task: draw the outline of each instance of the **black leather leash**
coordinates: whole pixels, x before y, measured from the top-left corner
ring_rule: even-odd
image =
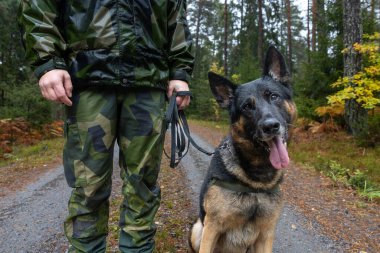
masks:
[[[187,121],[183,110],[178,110],[176,102],[176,96],[191,96],[191,91],[180,91],[178,92],[174,92],[170,98],[168,108],[165,116],[166,124],[166,129],[171,128],[171,150],[170,157],[166,152],[164,148],[165,155],[170,159],[170,167],[174,168],[178,165],[180,161],[187,153],[189,149],[190,143],[197,149],[201,152],[206,154],[210,156],[214,154],[214,152],[209,152],[202,148],[192,139]]]

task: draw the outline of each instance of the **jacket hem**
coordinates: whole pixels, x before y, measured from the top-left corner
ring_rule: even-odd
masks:
[[[121,81],[115,80],[73,80],[72,79],[74,88],[79,88],[95,86],[119,86],[127,88],[156,88],[164,90],[168,89],[167,88],[167,82],[156,82],[152,83],[148,82],[136,82],[132,84],[124,85]]]

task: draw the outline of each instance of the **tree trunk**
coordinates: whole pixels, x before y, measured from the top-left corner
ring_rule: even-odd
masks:
[[[311,49],[310,34],[310,0],[308,0],[307,5],[307,62],[310,63],[310,53]]]
[[[0,89],[1,90],[0,101],[0,106],[4,106],[5,104],[5,93],[4,89]]]
[[[288,50],[288,65],[290,73],[292,73],[292,29],[291,31],[292,25],[291,6],[290,0],[285,0],[286,9],[287,17],[287,32]]]
[[[228,38],[228,11],[227,0],[225,0],[224,7],[224,72],[225,76],[228,76],[228,69],[227,58]]]
[[[375,21],[375,0],[371,0],[371,13],[370,11],[371,15],[371,20]]]
[[[261,67],[262,69],[263,65],[263,36],[264,38],[263,29],[263,21],[262,10],[263,0],[258,0],[258,46],[257,50],[258,48],[257,54],[258,52],[258,60]]]
[[[199,75],[200,57],[200,30],[202,15],[203,0],[199,0],[198,2],[198,6],[196,22],[195,42],[195,61],[194,68],[195,66],[194,73],[194,78],[198,78],[200,74]]]
[[[317,36],[316,32],[317,28],[317,0],[312,0],[312,37],[311,41],[312,51],[315,52],[316,50],[316,36]]]
[[[351,78],[362,68],[362,62],[361,55],[353,49],[353,43],[362,43],[362,28],[361,11],[360,0],[344,0],[343,7],[344,29],[344,47],[349,50],[344,55],[344,76]],[[345,118],[348,129],[355,137],[366,131],[368,114],[366,109],[362,108],[358,102],[352,99],[345,102]]]

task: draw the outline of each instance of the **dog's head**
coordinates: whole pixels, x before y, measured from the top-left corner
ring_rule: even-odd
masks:
[[[289,82],[290,78],[286,66],[285,61],[281,53],[272,46],[267,51],[262,78],[253,81],[242,85],[237,86],[228,80],[214,73],[209,72],[209,79],[211,90],[220,106],[229,110],[231,119],[231,129],[234,141],[246,146],[248,152],[250,146],[260,146],[266,150],[270,150],[269,155],[269,159],[273,167],[279,169],[288,166],[289,160],[286,145],[289,135],[289,128],[296,115],[296,109],[295,105],[292,101],[292,90]]]

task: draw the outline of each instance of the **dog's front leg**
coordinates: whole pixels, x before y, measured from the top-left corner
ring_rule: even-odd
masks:
[[[266,235],[260,234],[256,241],[254,245],[254,250],[251,252],[258,253],[272,253],[274,238],[274,231],[270,231],[265,234]]]
[[[208,218],[206,215],[204,222],[204,226],[202,236],[199,253],[213,253],[214,250],[216,246],[216,244],[219,238],[220,233],[217,229],[218,227],[217,225],[212,223]]]

